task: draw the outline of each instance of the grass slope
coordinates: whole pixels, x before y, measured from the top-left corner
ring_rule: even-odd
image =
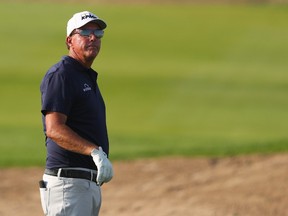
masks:
[[[99,84],[106,100],[111,148],[113,160],[166,155],[207,156],[222,156],[252,153],[268,153],[288,150],[287,124],[288,116],[287,109],[288,77],[287,73],[288,43],[287,6],[273,6],[177,5],[154,6],[150,5],[112,5],[54,4],[44,3],[45,12],[41,3],[1,3],[0,11],[3,31],[1,38],[0,92],[2,101],[0,111],[0,166],[19,165],[43,165],[45,155],[44,140],[41,123],[39,86],[42,78],[47,69],[67,53],[64,42],[66,22],[74,12],[85,10],[93,11],[108,22],[100,56],[95,60],[94,67],[99,73]]]

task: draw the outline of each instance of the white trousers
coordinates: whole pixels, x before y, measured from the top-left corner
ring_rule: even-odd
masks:
[[[101,188],[96,183],[89,180],[74,178],[67,178],[48,175],[44,174],[43,176],[43,180],[46,184],[46,188],[40,188],[41,203],[43,209],[44,215],[49,216],[98,216],[100,210],[102,198],[101,197]]]

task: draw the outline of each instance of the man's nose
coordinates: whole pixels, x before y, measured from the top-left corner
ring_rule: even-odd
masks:
[[[97,39],[98,39],[94,33],[92,33],[89,35],[89,39],[93,41]]]

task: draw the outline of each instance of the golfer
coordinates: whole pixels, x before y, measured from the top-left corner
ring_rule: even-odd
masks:
[[[108,158],[109,150],[109,146],[106,123],[105,105],[97,84],[98,73],[91,68],[93,62],[99,53],[106,23],[94,14],[88,11],[85,11],[74,14],[67,24],[67,32],[66,43],[69,53],[47,71],[41,83],[41,110],[47,150],[46,167],[41,184],[41,203],[45,215],[52,216],[98,216],[101,204],[101,185],[110,181],[113,176],[113,171],[112,166]]]

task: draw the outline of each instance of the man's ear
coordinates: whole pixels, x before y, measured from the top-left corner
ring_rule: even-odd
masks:
[[[70,48],[72,45],[72,37],[68,36],[67,38],[66,36],[66,44],[68,49],[70,49]]]

